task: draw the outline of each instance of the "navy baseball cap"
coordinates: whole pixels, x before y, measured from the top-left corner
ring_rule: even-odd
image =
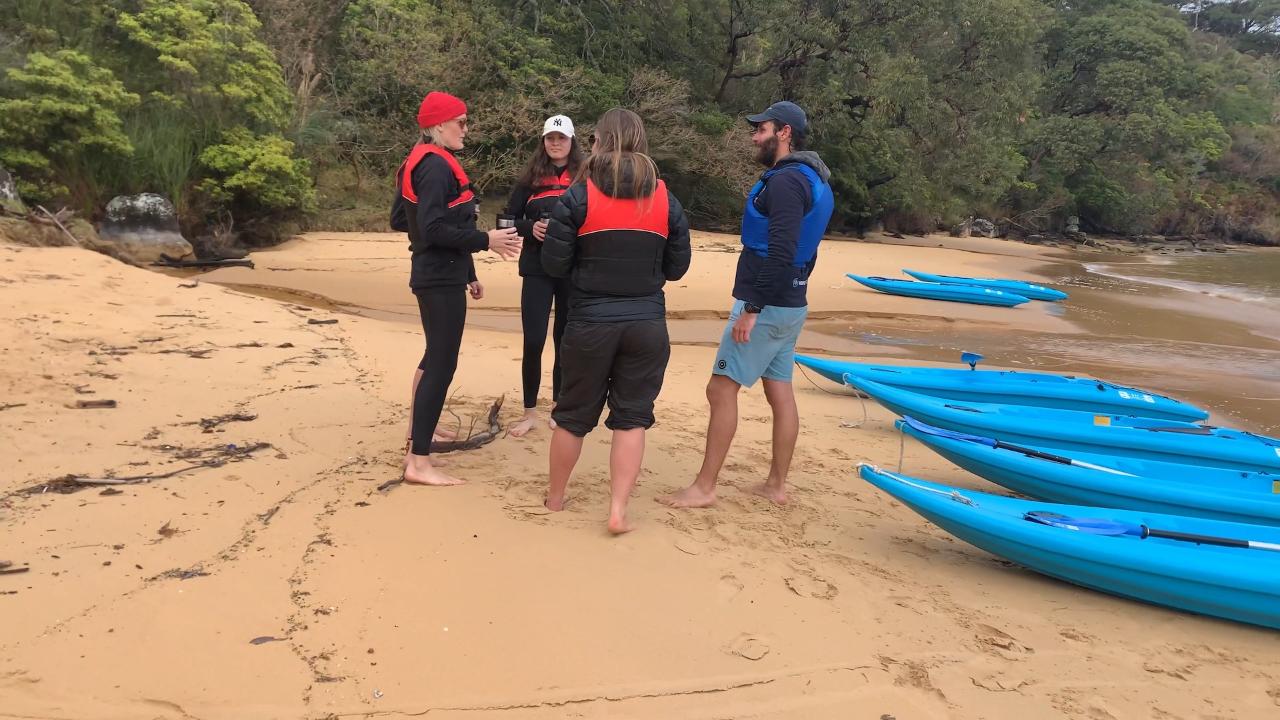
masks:
[[[803,135],[807,133],[807,118],[805,112],[795,103],[788,101],[781,101],[773,104],[760,114],[748,116],[747,121],[753,124],[758,124],[768,120],[775,120],[784,125],[789,125],[796,134]]]

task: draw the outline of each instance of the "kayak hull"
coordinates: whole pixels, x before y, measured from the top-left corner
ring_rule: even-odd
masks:
[[[797,354],[795,361],[835,382],[843,384],[845,375],[850,374],[887,385],[934,397],[965,401],[1029,406],[1086,411],[1094,411],[1187,421],[1199,421],[1208,418],[1208,413],[1201,408],[1145,390],[1117,385],[1096,379],[1035,372],[931,368],[858,363]]]
[[[960,285],[949,285],[937,283],[925,283],[891,278],[862,276],[848,273],[848,277],[869,288],[889,294],[927,299],[1006,307],[1011,307],[1029,302],[1029,299],[1021,295],[988,288]]]
[[[935,283],[969,285],[1011,292],[1034,300],[1049,301],[1061,301],[1068,297],[1067,293],[1049,287],[1015,279],[991,278],[980,278],[934,274],[907,269],[903,269],[904,273],[921,281]]]
[[[1039,573],[1102,592],[1167,607],[1280,630],[1280,553],[1263,550],[1204,545],[1164,539],[1098,535],[1026,521],[1025,512],[1045,511],[1080,517],[1103,518],[1181,532],[1274,542],[1280,539],[1280,529],[1151,513],[1054,504],[1010,498],[954,488],[888,472],[863,464],[859,469],[861,477],[959,539]]]
[[[1015,492],[1050,502],[1144,511],[1280,527],[1280,474],[1250,472],[1069,451],[1058,451],[1040,446],[1026,447],[1030,451],[1064,457],[1075,462],[1068,464],[981,442],[950,437],[947,431],[923,426],[915,420],[899,420],[896,427],[963,469]]]

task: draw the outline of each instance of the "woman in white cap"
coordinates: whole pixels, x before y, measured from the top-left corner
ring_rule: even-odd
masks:
[[[512,436],[520,437],[529,432],[537,422],[537,400],[541,380],[542,356],[554,303],[552,394],[553,404],[558,398],[561,382],[560,349],[568,312],[569,280],[549,276],[543,268],[540,255],[551,210],[561,195],[572,183],[585,157],[575,138],[572,120],[564,115],[556,115],[545,120],[541,141],[516,184],[504,213],[515,218],[515,226],[523,241],[518,267],[522,279],[521,308],[523,335],[522,383],[525,413],[523,418],[508,430]]]

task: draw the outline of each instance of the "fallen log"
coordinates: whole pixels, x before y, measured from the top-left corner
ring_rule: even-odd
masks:
[[[160,258],[152,263],[153,266],[158,266],[174,268],[197,268],[220,267],[243,267],[254,268],[255,266],[252,260],[247,258],[237,259],[210,259],[204,260],[198,259],[186,260],[161,254]]]

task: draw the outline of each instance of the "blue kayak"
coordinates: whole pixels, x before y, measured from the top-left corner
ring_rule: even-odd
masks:
[[[1032,372],[934,368],[857,363],[796,354],[795,361],[838,383],[845,384],[845,374],[852,375],[893,387],[945,399],[1112,413],[1190,421],[1206,420],[1208,413],[1200,408],[1144,390],[1113,384],[1092,378]]]
[[[904,273],[924,282],[981,287],[1010,292],[1035,300],[1050,301],[1059,301],[1068,297],[1067,293],[1041,285],[1014,279],[988,278],[978,278],[961,276],[941,275],[907,269],[903,269]]]
[[[1280,544],[1280,528],[1144,512],[1046,503],[999,496],[932,483],[861,464],[859,475],[952,535],[979,548],[1043,574],[1106,593],[1201,614],[1280,629],[1280,552],[1251,547],[1230,547],[1206,543],[1202,544],[1154,536],[1161,531]],[[1143,537],[1127,534],[1096,534],[1087,528],[1110,524],[1149,528],[1153,536]],[[1028,518],[1054,519],[1061,516],[1082,521],[1077,524],[1043,524]]]
[[[1009,444],[990,438],[936,428],[909,417],[896,422],[898,428],[965,470],[1019,493],[1050,502],[1118,508],[1273,526],[1280,526],[1280,474],[1224,469],[1078,451],[1058,450],[1041,446]]]
[[[849,375],[848,384],[865,392],[882,405],[899,415],[912,417],[929,425],[955,431],[992,437],[1008,443],[1073,451],[1082,451],[1201,466],[1264,472],[1280,472],[1280,440],[1237,430],[1178,421],[1044,408],[954,401],[930,397]]]
[[[1023,296],[994,289],[960,285],[947,285],[936,283],[929,283],[880,277],[865,277],[849,273],[848,277],[870,288],[890,294],[928,299],[961,302],[995,306],[1010,307],[1029,302],[1029,299]]]

